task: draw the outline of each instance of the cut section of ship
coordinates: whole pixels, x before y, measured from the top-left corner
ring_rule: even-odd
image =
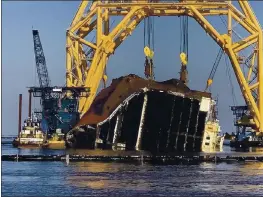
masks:
[[[223,144],[225,136],[226,135],[220,135],[221,130],[217,116],[217,104],[215,100],[211,100],[210,104],[210,108],[208,111],[203,138],[202,147],[202,151],[207,152],[223,151]]]
[[[202,151],[202,144],[207,121],[210,113],[212,100],[210,93],[191,90],[181,81],[176,79],[160,82],[150,80],[146,80],[135,75],[129,75],[114,80],[108,88],[104,89],[98,94],[90,108],[83,116],[74,129],[67,133],[66,138],[66,143],[68,147],[81,148],[93,148],[134,150],[144,150],[154,152],[169,152],[178,151],[182,152],[189,151]],[[211,137],[210,141],[219,139]],[[214,133],[218,134],[218,129]]]

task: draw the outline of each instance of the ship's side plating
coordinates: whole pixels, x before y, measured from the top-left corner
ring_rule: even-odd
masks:
[[[90,109],[81,119],[74,129],[67,133],[66,138],[67,146],[77,148],[103,148],[133,150],[145,150],[153,152],[196,151],[201,151],[202,139],[212,94],[191,90],[179,80],[173,79],[164,82],[150,81],[141,78],[135,75],[129,75],[114,80],[110,86],[100,92],[97,96]]]
[[[164,86],[160,88],[156,88],[152,83],[151,87],[142,85],[134,91],[126,96],[125,99],[110,111],[108,110],[111,108],[109,100],[111,101],[117,91],[120,95],[119,89],[123,90],[123,86],[118,86],[114,87],[114,91],[110,91],[104,90],[97,98],[94,103],[94,107],[83,118],[82,124],[77,126],[66,135],[67,146],[78,148],[93,148],[133,150],[144,150],[154,152],[170,152],[201,151],[206,121],[210,107],[211,99],[210,95],[190,90],[179,84],[174,85],[170,83],[158,82]],[[119,85],[128,78],[131,79],[129,83],[137,83],[140,79],[135,76],[129,76],[122,79],[118,82]],[[106,118],[100,118],[107,112]],[[126,90],[133,85],[126,85]],[[99,102],[103,101],[102,106]],[[90,123],[84,124],[85,121]]]
[[[112,147],[113,149],[138,150],[145,150],[153,152],[194,151],[201,151],[201,145],[208,108],[204,107],[203,105],[209,105],[205,99],[201,100],[185,97],[182,94],[157,90],[150,90],[146,89],[132,95],[127,99],[107,119],[97,125],[96,136],[96,147]]]

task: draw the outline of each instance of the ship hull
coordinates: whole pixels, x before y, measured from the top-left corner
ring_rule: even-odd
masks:
[[[212,94],[197,91],[193,91],[177,80],[171,80],[164,82],[156,82],[145,80],[135,76],[130,75],[113,81],[112,85],[100,92],[94,101],[90,109],[82,118],[75,128],[68,133],[66,139],[68,146],[73,148],[83,144],[90,148],[94,148],[132,150],[144,150],[153,152],[196,151],[201,151],[201,147],[207,111],[201,108],[204,97],[209,100]],[[87,136],[86,141],[81,137],[77,139],[78,135]],[[74,140],[74,144],[69,142]],[[82,139],[81,143],[78,139]]]
[[[113,149],[132,150],[143,150],[153,152],[172,152],[176,151],[180,152],[189,151],[201,151],[202,138],[204,129],[203,125],[205,120],[206,115],[199,111],[200,104],[198,100],[191,99],[173,95],[166,92],[151,90],[152,91],[135,94],[133,98],[129,100],[127,105],[121,105],[116,113],[104,121],[99,123],[97,126],[97,139],[99,139],[97,145],[105,148],[109,147]]]
[[[13,147],[18,148],[41,148],[43,145],[43,143],[29,143],[31,142],[25,143],[21,143],[17,140],[14,140],[12,143]]]
[[[13,147],[20,148],[25,148],[38,147],[42,147],[43,145],[43,141],[44,143],[43,139],[31,138],[23,138],[19,140],[17,137],[16,139],[14,139],[12,143]]]

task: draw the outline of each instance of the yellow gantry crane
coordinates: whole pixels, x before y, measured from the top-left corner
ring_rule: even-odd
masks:
[[[214,40],[224,51],[228,56],[230,60],[237,80],[244,98],[253,118],[253,123],[257,131],[263,132],[263,40],[261,27],[250,5],[247,0],[229,1],[231,0],[181,0],[177,1],[149,0],[125,0],[119,1],[113,0],[107,1],[98,0],[96,1],[82,1],[74,18],[67,32],[66,59],[66,82],[68,87],[79,86],[90,88],[90,96],[86,98],[80,98],[79,111],[83,114],[88,110],[94,99],[101,80],[106,80],[105,71],[108,59],[126,38],[131,35],[133,31],[142,20],[150,16],[189,16],[196,20],[200,25]],[[212,16],[225,17],[225,21],[226,29],[225,33],[220,33],[218,29],[211,24],[208,16]],[[234,39],[235,30],[233,25],[238,25],[246,31],[247,36],[243,38],[237,35],[238,39]],[[110,28],[110,21],[113,16],[124,16],[121,20],[114,28]],[[90,40],[90,36],[95,32],[96,38],[94,42]],[[241,53],[249,51],[249,58],[243,56]],[[246,70],[242,69],[244,63],[250,64]]]

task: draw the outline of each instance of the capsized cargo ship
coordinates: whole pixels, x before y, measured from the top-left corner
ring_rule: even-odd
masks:
[[[40,120],[35,116],[27,118],[24,122],[24,124],[20,132],[19,133],[18,137],[14,139],[13,143],[12,143],[14,147],[42,147],[46,139],[46,136],[42,130],[40,126]]]
[[[142,150],[154,152],[194,151],[201,152],[204,134],[212,102],[211,93],[191,90],[181,81],[176,79],[160,82],[144,79],[132,74],[130,75],[121,77],[113,80],[111,85],[100,92],[95,99],[89,110],[83,116],[77,125],[70,131],[66,134],[66,143],[67,147],[82,148],[92,148],[132,150]],[[212,140],[218,138],[210,138]]]

